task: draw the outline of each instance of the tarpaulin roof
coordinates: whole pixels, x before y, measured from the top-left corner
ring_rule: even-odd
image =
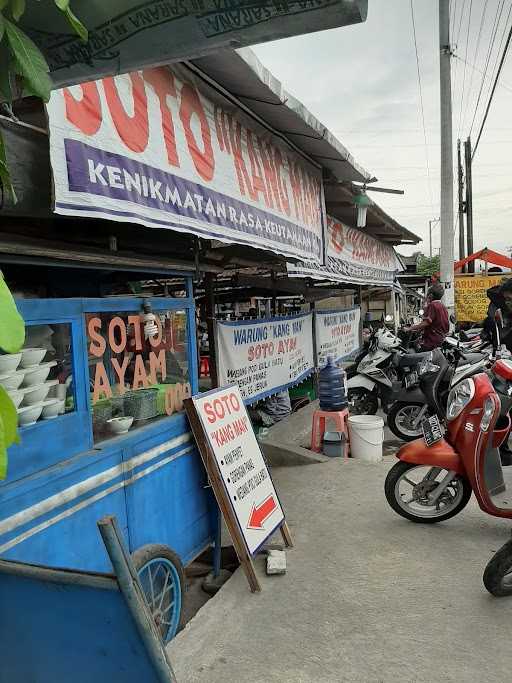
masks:
[[[364,22],[367,16],[368,0],[317,0],[310,2],[295,0],[280,3],[273,0],[182,0],[178,2],[160,2],[153,0],[73,0],[73,10],[89,31],[89,41],[85,43],[73,32],[62,13],[57,10],[58,2],[29,2],[20,23],[40,48],[47,59],[54,88],[62,86],[178,61],[212,53],[221,48],[235,45],[239,47]]]
[[[482,260],[489,263],[503,267],[512,269],[512,259],[502,254],[496,252],[485,247],[485,248],[466,257],[454,263],[454,270],[459,271],[466,265],[471,262],[478,260]]]

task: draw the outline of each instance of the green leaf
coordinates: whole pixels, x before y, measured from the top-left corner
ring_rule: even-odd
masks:
[[[70,0],[54,0],[55,4],[60,10],[64,12],[68,9],[70,2]]]
[[[4,9],[8,4],[10,0],[0,0],[0,11]]]
[[[20,29],[10,21],[4,18],[5,24],[5,29],[8,42],[16,61],[16,65],[27,84],[35,94],[46,102],[49,100],[52,84],[48,73],[49,69],[48,65],[42,53],[32,40]]]
[[[3,16],[0,11],[0,43],[3,38],[4,33],[5,29],[5,25]],[[2,67],[2,71],[3,71],[5,67]]]
[[[23,345],[25,338],[25,325],[23,319],[19,313],[11,293],[7,286],[3,277],[0,277],[0,348],[9,353],[17,353]]]
[[[82,41],[87,42],[88,38],[88,30],[72,11],[69,5],[64,11],[66,18],[68,22],[75,32],[82,40]]]
[[[25,0],[11,0],[11,8],[12,16],[17,23],[21,17],[24,13],[26,8],[25,5]]]
[[[6,194],[11,196],[13,203],[16,204],[17,203],[17,199],[15,191],[11,181],[9,170],[7,165],[7,161],[5,151],[5,147],[3,141],[2,130],[0,125],[0,181],[4,190]],[[1,330],[0,333],[1,336]]]
[[[0,413],[0,480],[5,479],[7,475],[7,466],[8,462],[7,449],[5,445],[4,436],[4,430],[3,421]]]
[[[0,415],[2,419],[4,434],[4,441],[3,445],[7,448],[14,443],[17,437],[17,431],[18,421],[17,412],[13,402],[4,387],[0,385]]]

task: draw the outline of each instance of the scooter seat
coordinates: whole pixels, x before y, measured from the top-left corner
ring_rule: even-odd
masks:
[[[412,353],[408,353],[400,356],[399,361],[399,367],[408,367],[418,365],[423,361],[431,356],[431,351],[426,352]]]
[[[479,362],[488,357],[486,354],[474,352],[475,353],[465,353],[464,351],[464,357],[466,358],[462,359],[462,360],[471,364],[475,364]]]

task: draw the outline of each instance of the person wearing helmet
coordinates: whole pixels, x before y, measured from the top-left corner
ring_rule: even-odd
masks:
[[[422,351],[430,351],[440,346],[449,332],[449,321],[448,312],[441,300],[444,294],[444,288],[440,283],[435,283],[429,289],[427,293],[427,304],[423,316],[423,320],[407,329],[412,332],[419,331],[423,331]]]

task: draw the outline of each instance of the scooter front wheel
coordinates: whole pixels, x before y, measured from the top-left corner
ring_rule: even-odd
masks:
[[[486,567],[483,576],[483,582],[487,590],[496,597],[512,596],[512,539],[502,546],[489,562]]]
[[[400,461],[389,470],[385,483],[385,493],[388,503],[396,513],[413,522],[422,523],[435,523],[446,520],[458,514],[467,504],[470,498],[472,490],[469,481],[459,475],[455,475],[446,488],[436,500],[432,501],[436,489],[446,476],[447,470],[437,467],[419,465]]]
[[[428,418],[431,414],[428,408],[424,411],[424,404],[410,403],[395,401],[392,405],[388,413],[387,420],[387,424],[392,433],[400,439],[406,441],[411,441],[423,435],[421,423],[423,418]]]

